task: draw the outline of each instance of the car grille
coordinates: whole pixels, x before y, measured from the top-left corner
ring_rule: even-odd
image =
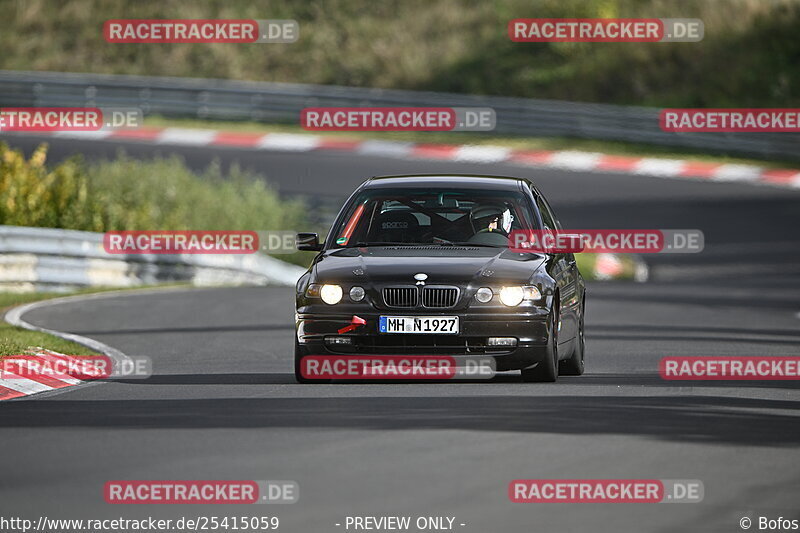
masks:
[[[475,354],[500,355],[513,352],[516,348],[486,346],[486,337],[481,337],[446,335],[401,335],[386,334],[382,335],[359,335],[353,337],[353,345],[328,345],[327,348],[331,353],[377,355],[468,355]]]
[[[456,303],[458,296],[458,289],[455,287],[423,287],[423,306],[429,308],[446,308],[453,307]]]
[[[418,306],[418,291],[416,287],[388,287],[383,289],[383,295],[385,304],[390,307],[405,308],[412,308]]]

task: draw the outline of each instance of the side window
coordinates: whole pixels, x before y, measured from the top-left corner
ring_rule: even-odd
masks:
[[[544,224],[546,228],[552,230],[559,229],[551,212],[548,206],[541,196],[537,196],[536,202],[542,218]]]

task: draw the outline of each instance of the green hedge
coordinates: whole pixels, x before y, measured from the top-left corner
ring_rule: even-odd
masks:
[[[159,158],[148,161],[135,160],[120,153],[115,160],[86,164],[77,157],[50,167],[45,164],[47,147],[42,144],[27,160],[21,151],[12,149],[0,142],[0,224],[60,228],[100,232],[118,230],[295,230],[306,228],[305,206],[300,200],[284,200],[261,178],[233,167],[225,174],[216,163],[199,175],[191,171],[179,157]],[[282,256],[282,258],[301,262],[309,259],[305,256]]]

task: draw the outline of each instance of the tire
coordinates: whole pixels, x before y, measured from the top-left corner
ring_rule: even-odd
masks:
[[[549,338],[544,359],[533,368],[527,369],[522,369],[521,372],[523,382],[553,382],[557,381],[558,373],[558,323],[556,318],[558,315],[558,310],[555,306],[548,319]]]
[[[305,351],[299,344],[295,338],[294,349],[294,372],[296,381],[301,384],[324,384],[333,382],[329,379],[309,379],[302,376],[301,367],[302,358],[306,355]]]
[[[569,359],[565,360],[560,363],[559,372],[560,375],[576,376],[583,375],[585,368],[585,361],[584,319],[585,307],[585,298],[581,306],[578,333],[572,355]]]

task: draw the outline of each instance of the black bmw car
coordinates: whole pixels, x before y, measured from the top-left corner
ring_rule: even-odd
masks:
[[[524,178],[466,175],[407,175],[370,178],[355,190],[337,216],[323,244],[314,233],[297,234],[298,249],[318,252],[309,269],[296,283],[295,375],[299,382],[318,382],[302,375],[300,365],[305,356],[447,355],[455,358],[481,356],[493,359],[497,371],[520,370],[524,381],[556,382],[558,375],[581,375],[584,370],[584,327],[585,285],[571,253],[547,253],[519,250],[509,246],[509,235],[516,230],[557,230],[561,227],[547,201],[532,183]]]

